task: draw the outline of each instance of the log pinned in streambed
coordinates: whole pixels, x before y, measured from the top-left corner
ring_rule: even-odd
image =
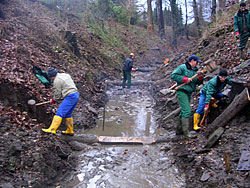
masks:
[[[225,127],[230,120],[236,115],[250,102],[250,98],[248,88],[245,88],[240,94],[236,96],[230,105],[209,125],[208,126],[208,136],[211,134],[220,127]]]

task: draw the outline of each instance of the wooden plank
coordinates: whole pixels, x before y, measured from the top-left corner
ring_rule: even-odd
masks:
[[[119,137],[103,136],[99,136],[98,139],[99,143],[113,144],[117,143],[115,144],[123,144],[121,143],[128,144],[151,144],[156,142],[156,139],[155,138],[145,137]]]

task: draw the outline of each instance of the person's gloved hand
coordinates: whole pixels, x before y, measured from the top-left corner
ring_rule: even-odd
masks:
[[[204,110],[205,113],[208,109],[208,104],[206,104]]]
[[[197,73],[198,77],[199,80],[203,80],[204,76],[204,73],[200,71]]]
[[[53,104],[55,103],[55,101],[52,97],[52,99],[50,99],[50,103]]]
[[[134,68],[132,68],[132,72],[135,72],[137,70]]]
[[[185,77],[183,77],[183,81],[182,79],[183,83],[187,83],[188,84],[192,81],[191,78]]]
[[[236,31],[235,34],[236,39],[239,39],[239,31]]]

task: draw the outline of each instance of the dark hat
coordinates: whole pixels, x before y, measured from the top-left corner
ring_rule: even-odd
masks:
[[[226,70],[225,69],[222,69],[221,71],[220,69],[219,76],[228,76],[228,74]]]
[[[190,57],[189,55],[188,61],[191,62],[189,61],[194,60],[198,62],[198,63],[202,63],[202,62],[199,58],[199,57],[195,55],[191,55]]]
[[[57,75],[57,72],[55,68],[49,68],[48,71],[48,76],[49,78],[54,77]]]
[[[245,7],[246,5],[246,3],[240,3],[240,7]]]

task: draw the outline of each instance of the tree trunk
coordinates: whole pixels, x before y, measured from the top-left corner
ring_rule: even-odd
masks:
[[[224,110],[222,114],[215,119],[208,127],[208,135],[209,135],[214,131],[220,127],[225,127],[230,120],[246,106],[250,102],[250,98],[248,88],[245,88],[240,94],[236,96],[230,105]]]
[[[178,17],[177,12],[176,0],[170,0],[170,4],[172,16],[172,21],[173,33],[173,37],[172,44],[176,49],[177,47],[177,15]]]
[[[152,10],[152,5],[151,4],[152,0],[147,0],[148,12],[147,11],[148,17],[148,32],[151,33],[154,31],[153,21]]]
[[[165,38],[165,34],[164,23],[163,13],[162,6],[162,0],[158,0],[158,4],[157,2],[158,8],[158,20],[159,34],[161,38],[161,39]]]
[[[185,0],[185,6],[186,12],[186,16],[185,29],[186,37],[188,41],[189,39],[189,31],[187,21],[188,23],[188,18],[187,5],[187,0]]]
[[[201,30],[200,21],[199,17],[197,4],[196,0],[193,0],[193,5],[194,13],[195,21],[197,28],[198,32],[198,36],[201,37]]]
[[[203,25],[204,24],[203,13],[203,2],[200,0],[199,1],[199,11],[198,12],[200,24]]]
[[[216,0],[212,0],[212,9],[211,16],[211,20],[214,21],[216,20]]]

